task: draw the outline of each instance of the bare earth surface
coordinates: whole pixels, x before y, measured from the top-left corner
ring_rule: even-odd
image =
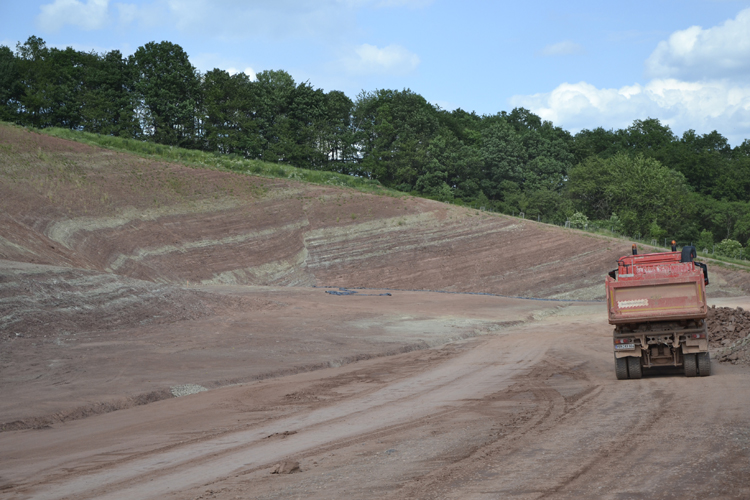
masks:
[[[603,276],[630,247],[627,242],[408,197],[383,196],[156,162],[0,126],[0,499],[76,499],[489,498],[750,498],[750,339],[743,310],[750,310],[750,275],[711,264],[710,302],[715,305],[712,377],[689,379],[678,372],[654,372],[639,380],[615,380],[610,331],[603,304]],[[296,474],[271,474],[297,463]]]

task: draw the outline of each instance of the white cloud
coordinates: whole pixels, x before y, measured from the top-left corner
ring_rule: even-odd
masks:
[[[574,42],[567,40],[554,44],[548,45],[538,52],[538,55],[549,57],[570,55],[584,53],[585,51],[583,46]]]
[[[108,0],[88,0],[84,3],[78,0],[56,0],[52,3],[40,6],[41,13],[36,18],[39,27],[44,31],[55,32],[67,25],[72,25],[87,30],[103,29],[109,23]]]
[[[349,73],[361,75],[370,74],[405,74],[411,72],[419,65],[420,61],[417,55],[398,45],[392,45],[382,48],[368,44],[364,44],[355,48],[352,55],[346,57],[341,61],[346,69]]]
[[[526,107],[543,118],[574,132],[586,128],[625,128],[637,119],[656,118],[667,124],[678,134],[690,129],[704,134],[716,129],[726,136],[732,144],[738,144],[750,136],[750,83],[747,78],[750,74],[750,9],[744,9],[736,17],[708,30],[697,26],[674,32],[667,40],[661,41],[646,62],[647,73],[654,78],[645,84],[636,84],[619,88],[598,88],[586,82],[562,84],[550,92],[531,95],[517,95],[510,99],[510,105]],[[563,47],[549,46],[550,52],[562,51]]]
[[[652,77],[663,78],[668,77],[695,80],[745,77],[750,75],[750,9],[745,9],[739,13],[735,19],[731,19],[718,26],[707,29],[695,26],[673,33],[666,41],[661,41],[646,62],[647,73]]]
[[[251,80],[257,80],[256,73],[251,67],[247,67],[242,73],[243,73],[248,76]],[[232,76],[236,74],[240,73],[240,71],[233,67],[230,67],[226,69],[227,73]]]
[[[563,83],[551,92],[524,96],[514,96],[510,101],[513,107],[526,107],[546,120],[575,132],[584,128],[623,128],[629,126],[635,119],[656,118],[671,126],[675,132],[680,133],[688,129],[694,129],[703,134],[716,129],[729,138],[733,144],[739,144],[745,138],[750,136],[750,85],[735,84],[727,80],[689,82],[673,79],[655,79],[644,85],[637,84],[616,89],[600,89],[585,82],[575,84]]]
[[[233,75],[241,72],[244,73],[254,80],[256,79],[256,72],[246,61],[230,58],[226,58],[219,54],[215,53],[200,53],[195,56],[190,58],[191,63],[199,70],[205,73],[216,68],[222,69]],[[244,70],[238,69],[243,67]]]

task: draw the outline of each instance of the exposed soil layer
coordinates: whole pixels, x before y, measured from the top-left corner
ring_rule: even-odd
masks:
[[[3,348],[0,387],[5,399],[0,408],[0,421],[5,430],[42,427],[58,422],[124,408],[155,399],[156,394],[171,398],[170,387],[193,384],[209,388],[345,364],[355,361],[438,345],[450,341],[495,332],[566,304],[552,301],[527,301],[495,297],[414,292],[391,292],[392,296],[334,296],[322,289],[281,287],[277,288],[228,286],[183,290],[147,283],[123,290],[112,303],[122,299],[126,307],[118,309],[108,303],[96,307],[96,301],[107,297],[107,291],[82,289],[77,296],[82,304],[91,304],[92,322],[111,313],[132,320],[127,328],[112,322],[110,328],[95,328],[95,323],[67,321],[63,332],[50,326],[39,330],[11,330],[0,339]],[[67,302],[76,296],[62,298],[58,305],[45,309],[43,301],[33,317],[53,318],[56,314],[66,321]],[[470,303],[472,313],[464,312]],[[140,313],[133,317],[131,309]]]
[[[6,337],[34,340],[60,335],[65,336],[83,332],[116,330],[124,327],[171,323],[184,320],[193,320],[214,314],[213,301],[206,294],[189,289],[123,277],[107,273],[55,266],[36,265],[9,261],[0,261],[0,329]]]

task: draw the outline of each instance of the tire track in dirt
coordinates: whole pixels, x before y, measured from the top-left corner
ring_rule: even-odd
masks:
[[[678,498],[744,498],[736,495],[726,496],[728,490],[737,492],[741,472],[750,469],[748,447],[731,449],[718,455],[717,461],[732,460],[730,456],[744,456],[745,466],[732,464],[733,483],[699,480],[695,492],[685,487],[686,471],[664,473],[666,454],[679,461],[671,468],[685,468],[680,462],[690,460],[691,455],[700,456],[711,436],[710,423],[717,409],[704,410],[692,405],[703,389],[693,387],[686,406],[684,399],[688,394],[674,390],[675,386],[686,389],[691,381],[677,375],[647,379],[633,383],[621,383],[611,380],[587,380],[587,388],[573,398],[563,397],[558,391],[545,387],[553,373],[571,374],[570,369],[546,357],[520,384],[486,399],[485,406],[492,398],[510,398],[524,390],[533,392],[538,405],[519,427],[513,427],[517,422],[509,422],[510,433],[500,435],[473,451],[467,458],[432,470],[417,481],[412,480],[397,494],[399,498],[419,499],[436,498],[505,498],[536,499],[621,498],[624,487],[629,498],[655,498],[654,491],[671,492]],[[700,446],[682,438],[691,425],[707,429]],[[677,451],[664,454],[665,446]],[[713,493],[703,493],[709,483]],[[699,469],[697,473],[704,477],[707,471]],[[650,466],[661,473],[652,475]],[[744,480],[746,491],[750,485]]]
[[[365,397],[358,397],[333,406],[314,410],[306,414],[286,417],[257,428],[178,448],[88,474],[20,489],[39,499],[66,498],[155,498],[173,491],[178,485],[182,487],[213,481],[236,471],[255,468],[304,451],[380,431],[390,426],[415,421],[454,405],[458,406],[468,397],[480,397],[489,392],[495,392],[499,384],[508,384],[513,377],[527,370],[541,360],[546,349],[543,343],[530,343],[521,337],[500,336],[487,341],[487,349],[473,349],[432,369],[391,384]],[[292,430],[297,433],[280,442],[267,443],[264,437]],[[498,360],[497,351],[506,354]]]
[[[478,406],[485,405],[490,401],[511,400],[526,393],[533,394],[536,408],[516,419],[499,424],[499,429],[511,430],[507,433],[498,431],[493,439],[483,446],[474,449],[463,459],[434,470],[420,479],[416,485],[409,486],[400,494],[401,498],[441,498],[447,490],[461,490],[462,484],[469,484],[477,470],[487,466],[486,462],[521,452],[528,445],[527,436],[549,430],[565,413],[566,400],[557,391],[545,385],[544,381],[559,369],[559,363],[555,363],[551,358],[545,357],[524,379],[505,390],[488,396],[474,404]],[[595,388],[589,386],[586,393],[591,394]]]

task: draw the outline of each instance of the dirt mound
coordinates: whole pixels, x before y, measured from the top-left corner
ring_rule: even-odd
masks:
[[[708,328],[711,348],[715,350],[714,358],[722,362],[750,364],[750,351],[747,347],[750,343],[750,311],[746,311],[740,307],[734,308],[712,306],[709,311],[707,324]]]

